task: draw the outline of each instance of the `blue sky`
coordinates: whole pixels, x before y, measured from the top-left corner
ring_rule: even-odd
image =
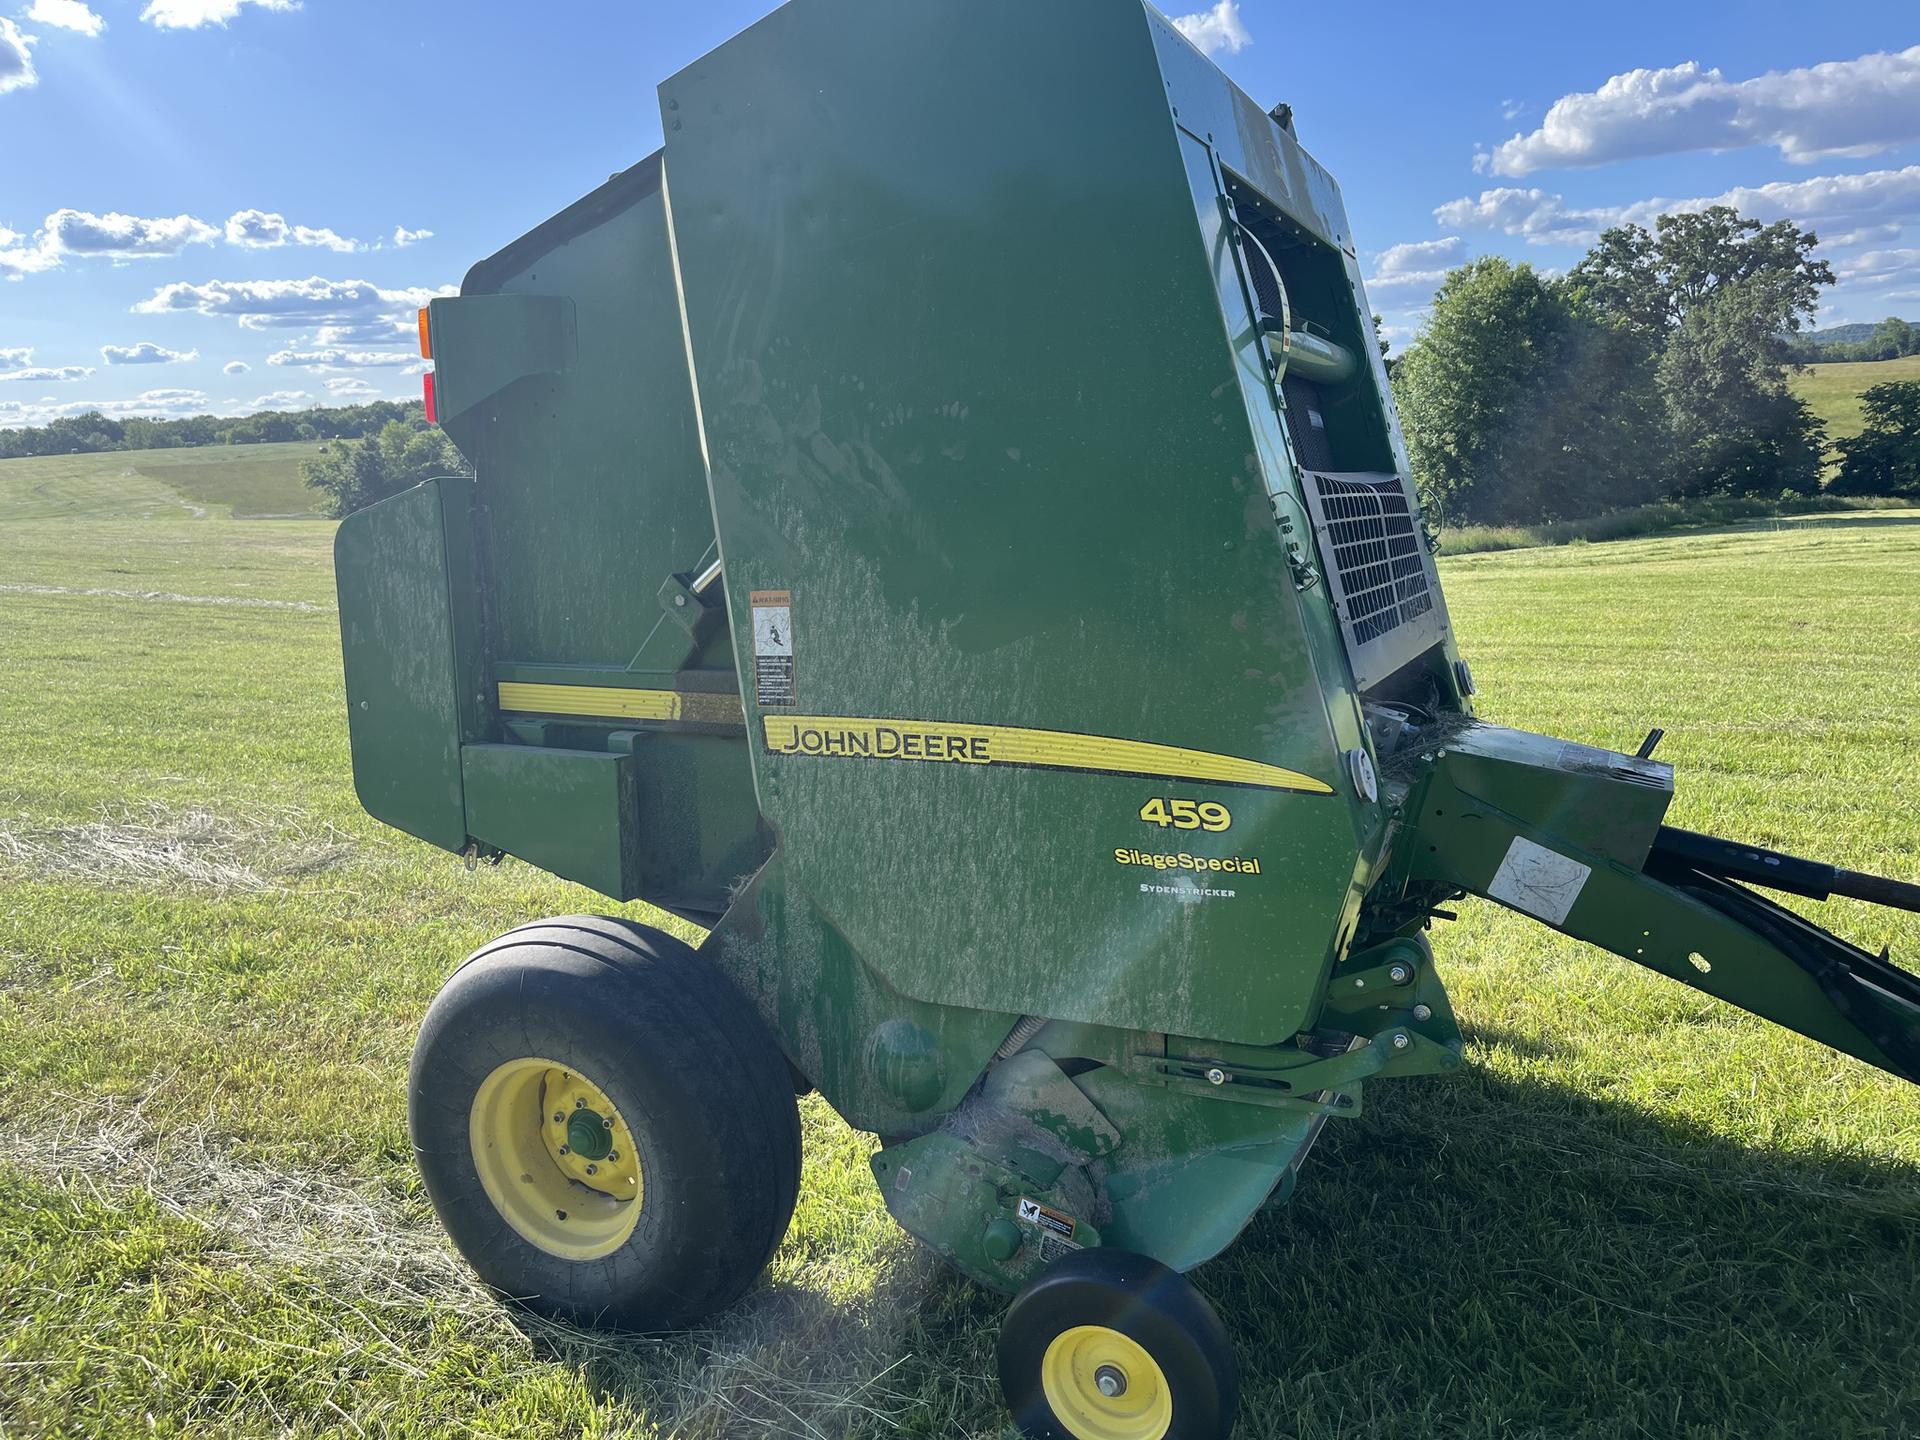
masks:
[[[549,6],[445,0],[0,0],[0,427],[94,406],[116,413],[218,413],[418,394],[410,312],[484,256],[660,144],[654,85],[769,9],[764,0],[578,0]],[[1294,103],[1300,137],[1342,182],[1375,306],[1399,345],[1412,337],[1440,272],[1477,253],[1501,253],[1555,269],[1570,266],[1598,227],[1727,196],[1766,220],[1786,215],[1817,230],[1841,280],[1822,321],[1920,315],[1920,9],[1910,0],[1797,3],[1434,4],[1308,5],[1272,0],[1191,0],[1168,7],[1217,61],[1257,99]]]

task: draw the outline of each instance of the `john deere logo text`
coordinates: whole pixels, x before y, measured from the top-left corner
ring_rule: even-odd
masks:
[[[957,733],[934,725],[905,725],[893,722],[819,722],[807,720],[785,721],[768,716],[766,723],[769,747],[774,753],[914,760],[953,761],[976,764],[993,763],[989,736],[982,734]]]

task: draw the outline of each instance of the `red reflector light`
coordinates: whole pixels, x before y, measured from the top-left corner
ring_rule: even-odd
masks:
[[[425,418],[429,424],[437,424],[437,412],[435,388],[435,375],[431,372],[427,372],[422,375]]]

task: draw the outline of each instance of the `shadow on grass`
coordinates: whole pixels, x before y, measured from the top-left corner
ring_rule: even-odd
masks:
[[[1920,1422],[1920,1172],[1843,1155],[1782,1155],[1563,1086],[1513,1082],[1480,1070],[1458,1079],[1375,1087],[1365,1116],[1329,1126],[1289,1207],[1259,1216],[1234,1248],[1195,1274],[1236,1336],[1243,1371],[1243,1437],[1616,1437],[1915,1436]],[[847,1300],[790,1285],[762,1287],[708,1331],[659,1339],[599,1336],[542,1325],[537,1339],[552,1357],[580,1367],[602,1397],[629,1403],[670,1436],[996,1436],[1003,1433],[991,1348],[1003,1304],[905,1241],[878,1258],[879,1279]]]
[[[1328,1129],[1289,1209],[1260,1216],[1235,1248],[1199,1274],[1242,1346],[1248,1435],[1761,1436],[1817,1433],[1896,1437],[1920,1432],[1920,1173],[1843,1154],[1780,1154],[1575,1090],[1475,1072],[1456,1080],[1373,1087],[1364,1117]]]

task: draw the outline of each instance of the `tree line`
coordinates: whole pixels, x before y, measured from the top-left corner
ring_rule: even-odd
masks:
[[[1390,369],[1416,482],[1441,524],[1533,524],[1595,515],[1651,502],[1720,496],[1783,497],[1818,493],[1828,452],[1823,425],[1788,385],[1796,338],[1835,275],[1813,252],[1818,238],[1787,220],[1764,225],[1724,206],[1658,218],[1652,231],[1635,224],[1609,229],[1570,272],[1556,277],[1494,256],[1477,260],[1448,274],[1421,332]],[[1841,480],[1861,494],[1866,475],[1843,443]],[[1882,405],[1886,418],[1900,419],[1906,407]]]
[[[45,426],[0,430],[0,459],[36,456],[234,444],[350,439],[374,434],[390,422],[425,425],[422,401],[379,402],[333,408],[316,407],[298,411],[265,411],[241,417],[194,416],[175,419],[140,417],[113,418],[96,411],[56,418]]]

